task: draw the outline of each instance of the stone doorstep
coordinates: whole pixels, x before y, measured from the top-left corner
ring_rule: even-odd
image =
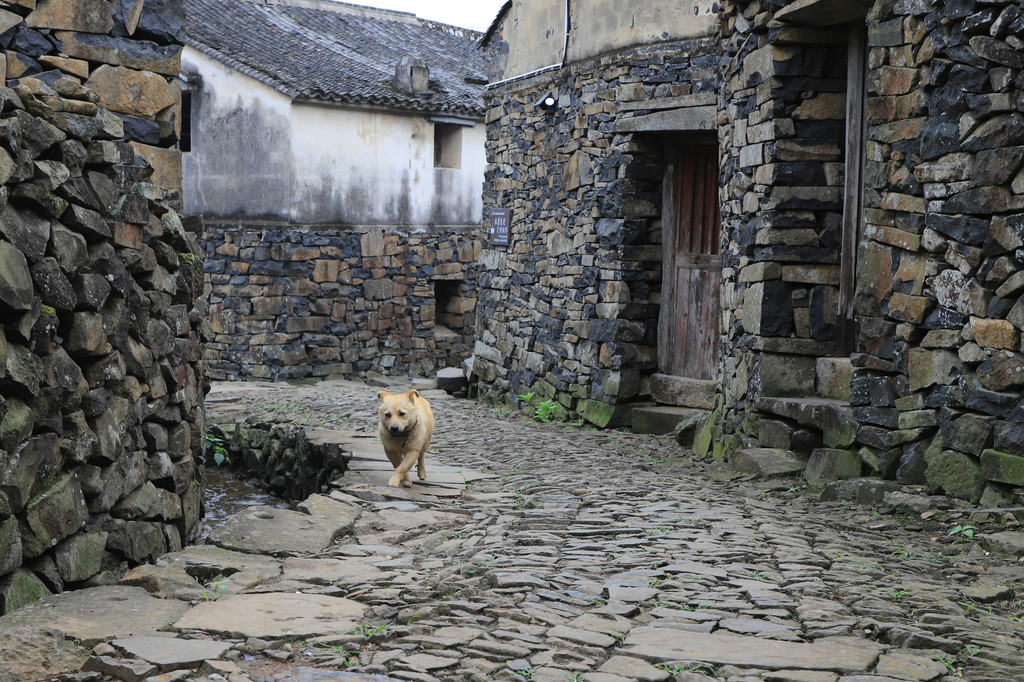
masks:
[[[734,469],[742,473],[754,475],[764,479],[801,474],[806,469],[806,462],[790,451],[776,448],[745,448],[733,453],[730,463]]]
[[[635,433],[655,435],[665,435],[673,433],[676,427],[685,416],[698,412],[706,415],[706,411],[692,408],[675,406],[659,406],[652,407],[642,407],[634,408],[632,412],[632,429]]]
[[[764,412],[791,419],[802,425],[821,429],[820,422],[821,409],[830,409],[843,414],[851,409],[848,401],[825,398],[796,398],[774,397],[761,397],[757,399],[756,407],[758,411]]]
[[[713,409],[718,383],[712,380],[703,380],[686,377],[662,374],[653,374],[651,378],[651,397],[660,404],[709,410]]]

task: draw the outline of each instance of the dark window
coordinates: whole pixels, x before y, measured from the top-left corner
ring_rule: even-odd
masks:
[[[434,123],[434,166],[438,168],[445,168],[456,169],[460,168],[462,145],[462,126],[456,124]]]
[[[183,152],[187,152],[191,151],[191,135],[192,105],[192,93],[188,90],[183,90],[181,94],[180,129],[178,143],[178,149]]]

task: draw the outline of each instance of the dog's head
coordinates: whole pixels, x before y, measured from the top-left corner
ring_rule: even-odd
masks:
[[[414,400],[420,396],[414,389],[401,394],[392,394],[386,391],[379,392],[377,397],[381,402],[379,408],[379,415],[380,421],[386,432],[392,436],[396,436],[407,432],[415,426],[418,418],[418,414]]]

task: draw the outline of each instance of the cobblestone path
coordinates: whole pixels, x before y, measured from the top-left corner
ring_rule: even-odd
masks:
[[[385,507],[397,496],[407,500],[402,513],[437,512],[434,522],[396,531],[367,510],[352,535],[326,555],[376,557],[385,573],[346,589],[370,606],[362,637],[326,637],[307,647],[294,647],[289,664],[344,669],[408,680],[508,680],[614,682],[622,680],[770,680],[778,682],[876,682],[943,679],[1024,680],[1022,604],[1013,594],[1024,588],[1024,566],[1015,557],[986,552],[981,538],[957,543],[947,532],[969,518],[947,498],[933,498],[923,514],[883,514],[877,509],[840,502],[822,502],[798,480],[717,482],[670,439],[552,424],[429,391],[438,424],[427,471],[439,462],[497,475],[468,485],[461,499],[439,499],[394,490]],[[376,388],[328,382],[317,386],[240,393],[241,404],[260,412],[285,402],[295,422],[375,432]],[[291,671],[283,679],[318,679],[308,671]]]
[[[120,611],[89,630],[77,614],[99,609],[89,604],[60,621],[80,595],[59,595],[40,607],[0,619],[10,643],[31,630],[33,615],[88,648],[100,641],[79,673],[61,678],[69,682],[115,679],[172,682],[188,679],[239,682],[506,680],[611,682],[650,681],[894,682],[967,679],[982,682],[1024,680],[1023,565],[1014,554],[994,552],[997,535],[1020,534],[947,499],[909,490],[890,508],[821,500],[798,479],[762,481],[738,479],[725,467],[696,462],[671,439],[536,421],[527,416],[424,390],[436,416],[435,439],[427,460],[428,480],[408,490],[382,487],[389,471],[376,449],[376,388],[343,381],[312,385],[218,384],[208,403],[213,420],[222,425],[251,416],[306,426],[310,433],[346,433],[355,453],[348,473],[328,495],[314,495],[299,506],[307,515],[264,507],[249,513],[256,525],[217,546],[190,548],[132,572],[119,586],[98,589],[90,598],[121,601]],[[310,553],[286,546],[321,530],[328,534]],[[151,617],[148,626],[122,623],[126,611]],[[10,663],[31,661],[28,638],[15,657]],[[949,532],[957,526],[976,525],[974,537]]]

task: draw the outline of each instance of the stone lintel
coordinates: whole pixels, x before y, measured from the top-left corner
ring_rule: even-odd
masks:
[[[776,13],[775,18],[780,21],[796,24],[819,26],[833,26],[851,21],[855,19],[863,19],[874,4],[873,0],[796,0]]]
[[[669,110],[617,121],[613,127],[614,132],[659,132],[682,131],[716,131],[717,112],[715,106],[697,106]]]

